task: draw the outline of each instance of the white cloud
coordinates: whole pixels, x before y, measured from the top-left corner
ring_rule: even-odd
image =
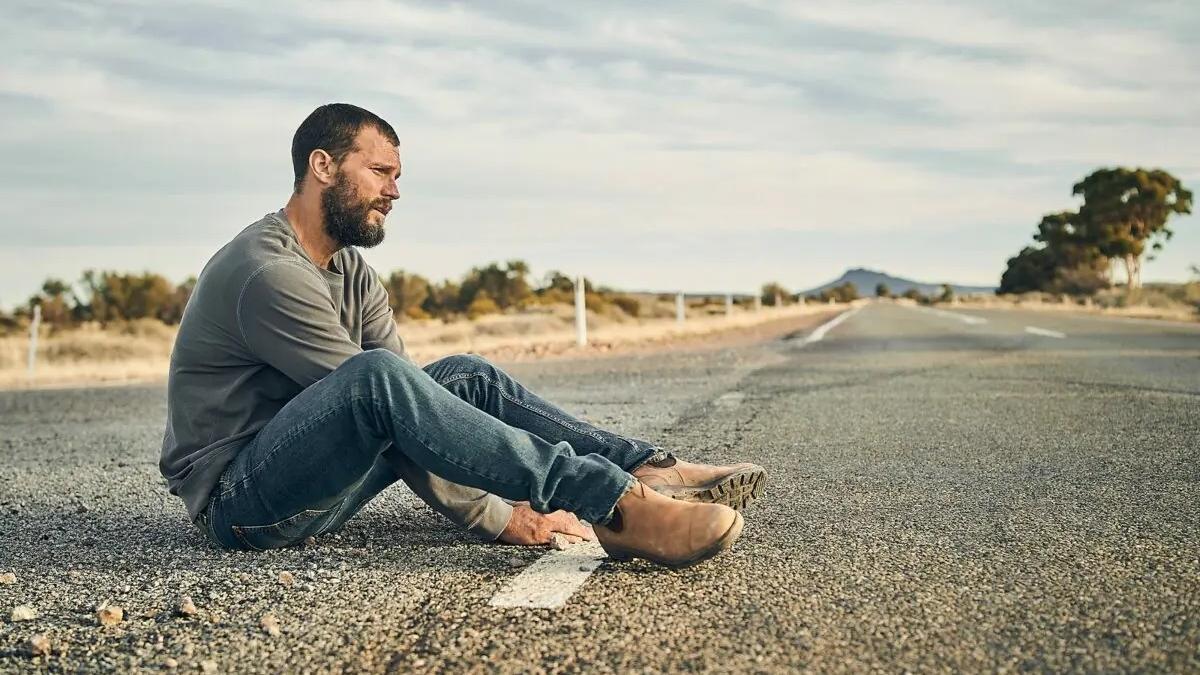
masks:
[[[317,103],[347,99],[390,118],[401,134],[405,168],[395,236],[370,256],[382,268],[416,266],[403,242],[419,242],[423,261],[445,260],[435,276],[456,275],[485,256],[517,241],[553,266],[576,259],[606,283],[646,286],[658,281],[662,255],[630,247],[648,235],[682,242],[669,274],[677,286],[707,287],[714,279],[709,252],[731,239],[765,241],[783,231],[824,243],[826,252],[801,245],[791,256],[737,247],[739,258],[722,261],[721,282],[751,287],[768,277],[815,284],[816,257],[839,250],[838,267],[858,264],[856,249],[896,272],[916,256],[927,277],[979,269],[970,281],[991,279],[1043,212],[1071,206],[1070,184],[1096,165],[1162,165],[1193,185],[1200,178],[1197,77],[1187,65],[1200,51],[1170,27],[1171,12],[1197,14],[1185,5],[1099,17],[1076,8],[1024,9],[1003,3],[688,4],[647,7],[506,5],[503,13],[474,5],[358,1],[333,3],[215,3],[170,6],[149,2],[92,7],[40,3],[1,10],[0,149],[21,160],[0,169],[0,237],[72,261],[79,245],[112,252],[90,266],[126,265],[130,252],[173,240],[214,249],[250,220],[283,203],[290,180],[288,146],[293,128]],[[938,250],[867,251],[863,239],[959,236],[991,231],[965,257]],[[1176,278],[1200,252],[1192,221],[1180,221],[1179,235],[1155,265]],[[11,305],[38,285],[23,271],[0,271],[0,304]],[[196,271],[159,257],[177,280]],[[438,255],[438,236],[455,232]]]

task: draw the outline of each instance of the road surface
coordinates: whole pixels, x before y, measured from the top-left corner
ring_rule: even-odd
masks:
[[[480,543],[452,528],[398,485],[383,494],[336,536],[324,536],[313,546],[264,553],[216,551],[188,526],[180,502],[167,495],[156,465],[164,412],[162,387],[0,393],[0,572],[15,571],[16,583],[0,586],[0,671],[162,670],[169,661],[185,672],[420,671],[756,671],[1200,671],[1200,328],[1189,325],[1016,311],[933,310],[876,302],[815,335],[811,328],[783,340],[719,350],[513,365],[507,369],[535,390],[595,422],[660,442],[690,459],[712,462],[755,460],[771,472],[765,497],[746,511],[746,532],[730,554],[682,572],[580,558],[556,568],[542,558],[569,554]],[[557,608],[496,607],[498,596],[538,593],[538,583],[560,589]],[[126,619],[116,627],[97,627],[93,609],[102,602],[123,606]],[[26,655],[26,640],[36,632],[49,635],[53,654],[35,660]],[[13,606],[34,606],[36,620],[9,622]],[[182,594],[192,597],[198,613],[185,618],[174,611]],[[273,638],[260,625],[265,612],[276,617],[282,632]],[[282,570],[296,577],[291,587],[278,582]]]

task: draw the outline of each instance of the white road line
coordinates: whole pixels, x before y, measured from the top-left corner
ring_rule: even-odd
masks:
[[[734,391],[722,395],[714,400],[715,405],[722,407],[732,408],[740,405],[745,398],[745,392]]]
[[[551,609],[561,607],[607,556],[598,542],[585,542],[571,545],[564,550],[555,550],[543,556],[510,581],[490,599],[489,605],[495,607],[545,608]]]
[[[805,345],[821,341],[830,330],[849,318],[860,310],[862,306],[858,306],[835,317],[817,328],[803,339],[801,343]]]
[[[1062,339],[1067,337],[1066,333],[1040,328],[1033,326],[1025,326],[1024,331],[1028,333],[1041,336]]]
[[[916,308],[942,316],[959,320],[970,325],[977,325],[984,324],[989,321],[985,318],[966,314],[962,314],[934,308],[916,306]]]

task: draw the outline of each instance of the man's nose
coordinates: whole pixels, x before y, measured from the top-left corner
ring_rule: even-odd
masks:
[[[383,195],[394,200],[399,198],[398,186],[396,180],[391,180],[385,185]]]

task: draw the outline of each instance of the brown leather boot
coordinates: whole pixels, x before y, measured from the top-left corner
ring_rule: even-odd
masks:
[[[762,466],[746,463],[729,466],[718,466],[690,463],[671,456],[666,459],[652,464],[647,462],[630,473],[661,494],[683,501],[716,503],[740,510],[762,495],[765,484],[766,472]]]
[[[683,568],[712,557],[731,546],[741,533],[744,521],[739,513],[724,505],[676,501],[649,489],[640,481],[617,502],[612,519],[605,525],[594,524],[594,531],[600,544],[613,560],[623,560],[638,557],[672,568]]]

